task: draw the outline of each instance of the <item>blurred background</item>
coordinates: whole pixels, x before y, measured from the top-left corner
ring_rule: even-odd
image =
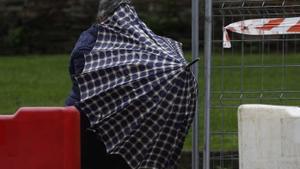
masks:
[[[68,69],[70,54],[81,32],[90,27],[95,21],[98,5],[98,0],[0,0],[0,108],[0,114],[14,114],[19,107],[44,106],[62,106],[71,89],[71,81],[69,75]],[[132,0],[133,4],[140,18],[157,34],[175,39],[183,43],[187,58],[191,59],[191,4],[190,0]],[[189,136],[185,149],[191,149],[191,137]],[[190,165],[190,156],[187,152],[188,157],[185,161],[186,165]],[[200,33],[202,38],[204,33]]]
[[[239,156],[238,151],[238,129],[237,108],[242,104],[268,104],[300,106],[300,47],[300,34],[291,35],[251,36],[229,32],[232,44],[232,49],[223,49],[223,27],[231,23],[248,19],[267,18],[300,17],[300,0],[213,0],[213,46],[212,51],[211,99],[211,103],[204,103],[205,80],[203,52],[204,36],[204,1],[200,1],[200,42],[199,85],[200,155],[200,165],[202,165],[202,152],[204,144],[204,116],[204,104],[210,105],[211,111],[211,119],[210,123],[211,129],[210,139],[211,143],[211,169],[238,169]],[[80,33],[94,23],[98,5],[98,0],[0,0],[0,114],[13,114],[19,107],[28,106],[63,106],[71,87],[71,82],[68,71],[70,53]],[[141,19],[157,34],[169,37],[182,42],[186,58],[191,61],[191,0],[133,0],[134,5]],[[179,169],[191,169],[191,133],[187,138]]]
[[[69,53],[73,46],[81,31],[87,28],[94,22],[97,11],[98,4],[97,0],[14,0],[0,0],[0,19],[1,23],[0,30],[0,55],[15,54],[29,54],[34,53],[45,54],[54,54]],[[190,0],[142,0],[144,1],[133,0],[133,3],[141,18],[158,34],[168,36],[183,42],[185,49],[190,49],[190,29],[191,21],[190,17],[191,13],[190,4]]]
[[[0,0],[0,88],[0,114],[10,114],[15,112],[18,107],[25,106],[60,106],[64,104],[64,100],[67,96],[71,86],[68,72],[69,56],[81,32],[90,27],[95,21],[98,5],[98,0]],[[170,37],[183,43],[188,56],[190,58],[191,40],[191,2],[188,0],[133,0],[133,3],[141,19],[157,34]]]

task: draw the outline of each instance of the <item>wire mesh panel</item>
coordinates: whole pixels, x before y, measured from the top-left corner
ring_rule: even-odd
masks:
[[[239,105],[256,103],[263,104],[288,105],[299,106],[300,104],[300,34],[280,35],[265,35],[262,30],[262,35],[248,35],[229,32],[229,35],[232,46],[230,49],[223,49],[223,28],[227,25],[236,22],[250,19],[271,18],[287,18],[300,16],[300,1],[275,0],[213,0],[213,40],[212,73],[211,100],[211,134],[210,138],[211,144],[211,168],[216,169],[238,169],[238,144],[237,121],[237,109]]]

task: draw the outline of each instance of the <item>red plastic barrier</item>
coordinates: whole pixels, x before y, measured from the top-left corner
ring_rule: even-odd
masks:
[[[0,168],[3,169],[80,169],[80,116],[78,111],[73,107],[69,107],[67,108],[21,108],[15,115],[9,116],[0,116]]]

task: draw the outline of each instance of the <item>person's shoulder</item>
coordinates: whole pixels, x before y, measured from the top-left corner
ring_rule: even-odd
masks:
[[[91,51],[96,41],[97,37],[97,33],[98,31],[96,26],[94,25],[91,26],[91,27],[86,30],[82,32],[78,40],[77,41],[75,46],[72,52],[72,55],[77,56],[83,55],[82,54]]]
[[[91,39],[92,40],[96,39],[97,35],[98,29],[96,25],[93,25],[91,26],[80,34],[79,41],[82,40],[87,40]]]
[[[95,24],[93,24],[93,25],[88,28],[88,29],[83,32],[86,34],[90,34],[90,35],[95,37],[96,35],[97,37],[98,30],[98,26]]]

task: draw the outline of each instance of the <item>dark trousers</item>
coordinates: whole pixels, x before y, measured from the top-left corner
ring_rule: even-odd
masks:
[[[111,155],[107,154],[105,146],[101,140],[98,137],[94,131],[89,129],[89,123],[87,118],[82,112],[81,115],[81,165],[81,169],[130,169],[130,168],[123,158],[119,155]]]

